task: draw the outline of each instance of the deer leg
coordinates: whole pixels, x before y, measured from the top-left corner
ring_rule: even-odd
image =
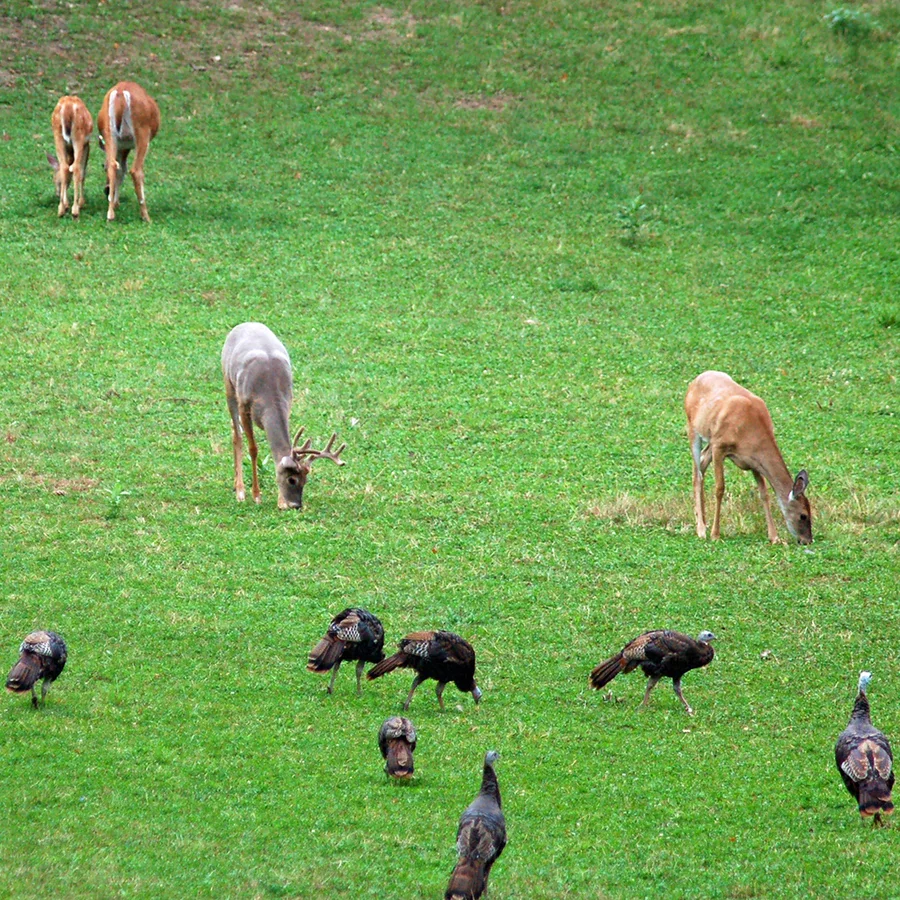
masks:
[[[261,495],[259,486],[257,461],[258,453],[258,446],[255,440],[251,415],[248,411],[241,410],[241,423],[247,439],[248,448],[251,459],[252,469],[252,484],[251,486],[254,502],[261,503]]]
[[[660,680],[660,676],[651,676],[648,681],[643,699],[640,705],[643,707],[648,705],[651,692]]]
[[[687,714],[693,716],[695,713],[684,697],[682,691],[680,678],[675,678],[673,681],[673,688],[677,696],[684,706],[687,712]]]
[[[341,661],[339,659],[333,668],[332,675],[327,691],[329,695],[333,693],[333,690],[337,673],[340,667]]]
[[[357,689],[357,696],[361,696],[361,680],[365,664],[365,660],[358,660],[356,669]]]
[[[442,711],[445,709],[442,697],[443,692],[447,682],[439,682],[437,686],[436,691],[437,698],[439,702],[439,706]]]
[[[237,501],[245,501],[245,488],[242,470],[242,432],[238,402],[235,393],[234,386],[226,376],[225,383],[226,400],[232,421],[232,434],[234,469],[234,488]]]
[[[90,145],[86,142],[74,144],[74,148],[72,168],[73,180],[73,199],[72,214],[73,218],[77,218],[84,203],[83,192],[84,180]]]
[[[724,456],[718,447],[712,452],[712,461],[714,469],[715,483],[715,494],[716,502],[713,525],[711,535],[712,540],[719,540],[720,533],[721,506],[725,491],[724,464]]]
[[[67,196],[68,188],[68,175],[69,177],[67,148],[61,134],[54,134],[54,140],[58,165],[55,177],[58,198],[59,202],[58,209],[58,216],[62,217],[68,209],[68,200]]]
[[[416,688],[425,680],[422,676],[418,675],[414,679],[413,683],[403,707],[404,711],[408,710]]]
[[[136,135],[136,141],[135,156],[131,170],[131,174],[135,190],[140,206],[141,217],[146,223],[151,221],[148,213],[144,191],[144,184],[143,163],[150,143],[149,132],[145,131]]]
[[[772,515],[767,487],[763,476],[754,470],[752,470],[755,478],[764,510],[766,519],[768,538],[771,544],[779,543],[777,529]]]
[[[111,134],[105,145],[106,155],[106,190],[108,201],[107,221],[115,221],[115,210],[118,206],[118,193],[120,164],[117,158],[117,149],[114,143],[114,139]]]
[[[693,464],[693,483],[694,503],[697,535],[702,538],[706,537],[707,532],[705,520],[703,483],[705,468],[702,464],[701,448],[702,444],[702,437],[692,431],[690,436]]]

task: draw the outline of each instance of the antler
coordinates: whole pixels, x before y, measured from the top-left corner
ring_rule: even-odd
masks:
[[[308,438],[302,447],[295,447],[292,452],[295,459],[305,456],[309,458],[310,463],[316,459],[321,458],[329,459],[339,466],[345,465],[345,461],[340,458],[340,454],[346,447],[346,443],[342,443],[336,451],[332,449],[334,445],[337,435],[335,431],[332,435],[324,449],[318,450],[312,448],[312,440]],[[299,438],[304,428],[300,428],[295,439],[295,443]]]

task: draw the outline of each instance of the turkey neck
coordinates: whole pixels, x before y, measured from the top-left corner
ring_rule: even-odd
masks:
[[[854,706],[851,716],[851,723],[858,723],[871,725],[870,710],[869,704],[867,696],[864,692],[860,692],[857,697]]]
[[[499,807],[501,804],[501,800],[498,780],[493,765],[485,764],[483,772],[483,776],[481,788],[481,793],[493,797]]]

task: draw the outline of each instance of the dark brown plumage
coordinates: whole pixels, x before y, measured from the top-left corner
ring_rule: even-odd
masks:
[[[478,795],[461,816],[457,836],[457,850],[459,858],[445,893],[445,900],[478,900],[486,890],[488,878],[492,867],[501,854],[507,842],[505,817],[502,811],[499,787],[494,765],[500,755],[495,751],[490,751],[485,755],[481,788]]]
[[[428,679],[438,680],[436,692],[441,709],[444,709],[442,694],[447,683],[453,682],[461,692],[471,692],[477,704],[482,694],[475,682],[475,653],[471,645],[459,635],[449,631],[428,631],[409,634],[399,642],[399,651],[376,665],[367,674],[367,679],[375,679],[400,667],[413,668],[417,673],[403,708],[408,709],[414,693],[419,684]]]
[[[417,740],[416,732],[412,722],[407,718],[400,716],[393,716],[384,721],[379,732],[378,742],[381,753],[385,761],[385,772],[390,776],[397,779],[406,779],[411,778],[414,772],[413,752],[416,748]]]
[[[835,747],[835,758],[837,767],[847,789],[857,801],[860,814],[864,818],[873,816],[875,825],[882,825],[881,814],[890,815],[894,810],[891,794],[895,778],[892,765],[892,754],[890,744],[886,736],[872,724],[866,690],[872,674],[868,672],[862,672],[859,679],[858,692],[847,728],[840,734]]]
[[[64,639],[54,631],[37,631],[27,635],[20,646],[20,658],[10,671],[5,688],[12,693],[23,693],[31,691],[33,707],[37,708],[38,704],[35,686],[39,679],[43,679],[41,697],[43,702],[52,682],[63,672],[67,657],[67,649]]]
[[[361,678],[366,662],[377,663],[384,659],[384,630],[379,618],[362,608],[347,608],[334,617],[325,635],[310,653],[307,668],[311,671],[319,673],[333,670],[327,693],[332,694],[337,673],[342,660],[356,660],[357,694],[361,695]]]
[[[674,691],[683,704],[689,715],[693,715],[693,710],[684,698],[681,687],[681,678],[689,670],[706,666],[713,658],[715,652],[708,642],[716,638],[710,631],[703,631],[696,640],[684,634],[669,630],[647,631],[630,642],[617,654],[594,668],[590,676],[590,683],[596,689],[602,688],[622,672],[627,673],[639,667],[649,679],[642,705],[647,705],[652,690],[663,676],[672,678]]]

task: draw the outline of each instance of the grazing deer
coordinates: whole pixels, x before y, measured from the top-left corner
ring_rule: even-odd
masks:
[[[689,437],[693,459],[693,492],[698,536],[706,538],[703,485],[704,474],[712,460],[715,475],[716,505],[711,538],[719,539],[721,504],[725,489],[723,461],[728,457],[741,469],[753,471],[765,512],[769,542],[778,543],[778,537],[769,502],[765,480],[772,486],[789,531],[801,545],[812,543],[811,508],[805,492],[809,482],[807,472],[802,470],[792,479],[775,440],[772,419],[763,400],[741,386],[725,373],[708,370],[696,378],[689,386],[685,400]]]
[[[301,427],[291,442],[289,430],[289,417],[292,400],[292,369],[287,350],[269,328],[259,323],[245,323],[235,327],[228,335],[222,351],[222,365],[227,403],[232,418],[234,463],[234,487],[238,502],[246,499],[242,468],[242,430],[246,434],[252,465],[252,493],[255,503],[261,500],[257,470],[258,450],[253,431],[254,424],[264,429],[274,458],[279,509],[301,508],[303,490],[313,462],[319,458],[329,459],[339,466],[345,465],[340,456],[346,444],[333,451],[336,436],[334,432],[323,450],[314,450],[310,438],[301,447],[297,445],[305,428]]]
[[[94,124],[90,112],[79,96],[67,95],[60,98],[51,116],[51,122],[56,152],[56,156],[47,153],[47,159],[54,171],[54,182],[59,201],[58,216],[62,217],[69,208],[68,195],[69,176],[72,175],[73,191],[72,217],[77,219],[84,204],[83,187],[90,150],[90,139]]]
[[[106,150],[106,191],[109,201],[107,220],[115,220],[115,211],[119,205],[119,195],[126,169],[126,160],[129,152],[134,148],[135,156],[130,170],[140,207],[141,217],[146,222],[150,221],[144,191],[143,163],[151,140],[157,134],[160,123],[160,112],[156,103],[138,84],[131,82],[120,82],[106,94],[97,118],[101,146]]]

